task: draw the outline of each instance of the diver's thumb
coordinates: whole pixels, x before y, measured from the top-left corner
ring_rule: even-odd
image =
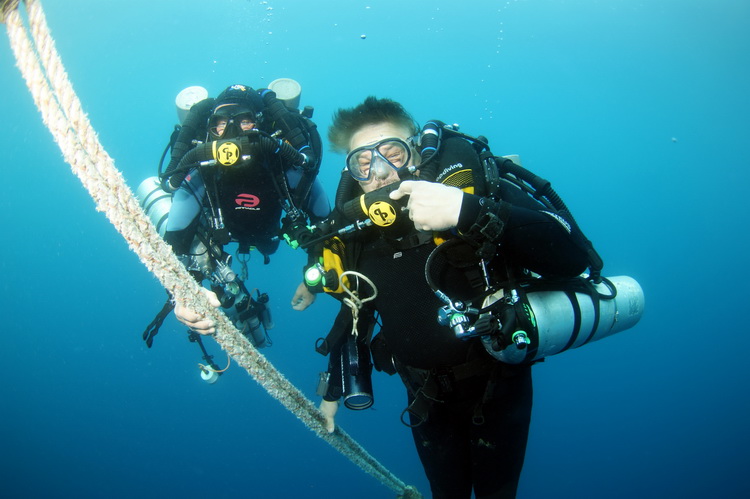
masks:
[[[201,290],[207,298],[209,302],[210,305],[217,308],[221,306],[221,303],[216,294],[212,291],[205,288],[201,288]]]

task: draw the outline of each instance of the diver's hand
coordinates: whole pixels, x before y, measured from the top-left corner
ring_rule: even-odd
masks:
[[[179,321],[193,331],[203,335],[209,335],[215,333],[215,325],[212,320],[204,318],[191,309],[177,302],[174,311],[176,316]],[[202,288],[202,291],[208,299],[210,304],[215,307],[220,307],[221,304],[216,294],[208,289]]]
[[[463,198],[463,193],[460,189],[437,183],[422,181],[403,181],[397,190],[390,193],[390,199],[398,200],[405,196],[410,196],[406,207],[409,211],[409,217],[414,223],[417,230],[426,231],[440,231],[452,228],[457,225]]]
[[[291,305],[294,310],[302,311],[309,307],[315,301],[316,297],[315,293],[311,293],[303,281],[297,288],[291,301]]]
[[[335,429],[335,425],[334,418],[337,412],[339,404],[338,401],[330,401],[322,400],[319,406],[319,410],[323,413],[326,423],[326,429],[328,433],[333,433]]]

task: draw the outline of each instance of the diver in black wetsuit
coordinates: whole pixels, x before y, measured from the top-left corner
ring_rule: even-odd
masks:
[[[194,105],[184,123],[162,182],[166,191],[174,192],[167,224],[166,240],[198,279],[222,280],[225,268],[231,282],[236,282],[223,247],[230,242],[238,242],[238,253],[247,255],[252,248],[263,254],[265,264],[279,246],[280,220],[284,213],[284,229],[290,231],[325,217],[330,211],[328,200],[316,177],[322,153],[319,136],[312,122],[295,111],[288,110],[269,90],[257,91],[244,85],[233,85],[224,90],[216,99],[206,99]],[[177,318],[195,332],[206,334],[213,332],[214,324],[177,303],[174,310]],[[293,300],[295,308],[303,309],[315,298],[300,284]],[[263,346],[264,340],[259,334],[250,340],[257,346]],[[211,287],[220,295],[223,282]],[[215,307],[220,303],[215,296],[208,295]],[[195,147],[194,141],[206,142]]]
[[[322,387],[321,409],[326,417],[329,431],[334,431],[334,418],[340,397],[351,408],[367,408],[373,401],[350,405],[346,399],[367,393],[368,358],[356,350],[368,341],[376,369],[400,375],[408,391],[408,423],[435,498],[476,498],[515,497],[525,453],[532,406],[531,366],[502,364],[487,353],[479,338],[458,339],[451,327],[438,325],[435,312],[444,304],[425,280],[426,262],[431,281],[453,300],[471,300],[489,286],[519,278],[531,271],[546,277],[575,277],[588,267],[584,239],[576,225],[559,213],[552,213],[514,185],[500,181],[491,200],[476,149],[462,138],[449,138],[442,143],[440,155],[419,169],[420,159],[413,139],[420,132],[411,116],[397,102],[369,97],[360,106],[337,111],[328,135],[335,149],[347,153],[348,176],[342,175],[333,218],[345,219],[339,225],[352,222],[351,211],[360,207],[372,219],[382,215],[380,226],[343,237],[338,249],[345,271],[359,271],[360,275],[348,274],[348,286],[363,303],[356,316],[357,339],[352,341],[353,312],[344,303],[328,338],[317,350],[330,354],[329,370]],[[396,209],[389,213],[378,201],[407,200],[408,220]],[[462,240],[450,251],[431,257],[440,238]],[[380,324],[378,335],[369,340],[376,323]],[[363,193],[377,197],[368,200]]]

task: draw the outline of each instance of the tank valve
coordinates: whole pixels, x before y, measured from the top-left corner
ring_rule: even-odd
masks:
[[[513,334],[512,339],[513,342],[520,351],[524,349],[531,343],[526,332],[521,330],[522,331],[517,331]]]

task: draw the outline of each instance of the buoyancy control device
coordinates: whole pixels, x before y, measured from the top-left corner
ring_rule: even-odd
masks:
[[[555,280],[530,276],[502,289],[487,289],[484,299],[475,304],[452,299],[428,281],[436,294],[445,304],[438,312],[438,322],[453,329],[457,337],[465,339],[479,337],[488,353],[500,361],[511,364],[530,363],[598,340],[635,326],[641,318],[644,308],[643,290],[633,278],[626,276],[606,278],[601,275],[603,262],[589,240],[583,237],[589,262],[589,272],[575,279]],[[437,167],[443,142],[448,138],[460,137],[470,142],[479,156],[483,173],[480,178],[475,177],[477,193],[492,197],[501,182],[509,182],[541,203],[552,215],[564,212],[566,221],[576,224],[567,207],[548,181],[523,168],[517,156],[498,157],[491,153],[485,137],[475,138],[458,132],[456,125],[450,126],[438,121],[429,121],[423,129],[417,146],[423,161],[418,167],[419,178],[449,184],[462,176],[459,170],[446,175]],[[341,259],[347,234],[375,226],[382,227],[409,220],[402,212],[400,206],[388,198],[388,192],[398,186],[392,186],[366,194],[357,193],[357,183],[344,170],[337,194],[336,205],[343,219],[322,230],[323,234],[311,239],[310,246],[333,237],[344,240],[335,245],[326,243],[322,250],[326,261],[336,265],[325,265],[323,257],[313,262],[315,282],[324,292],[335,293],[341,290],[336,285],[342,269]],[[435,234],[438,252],[443,240]]]

